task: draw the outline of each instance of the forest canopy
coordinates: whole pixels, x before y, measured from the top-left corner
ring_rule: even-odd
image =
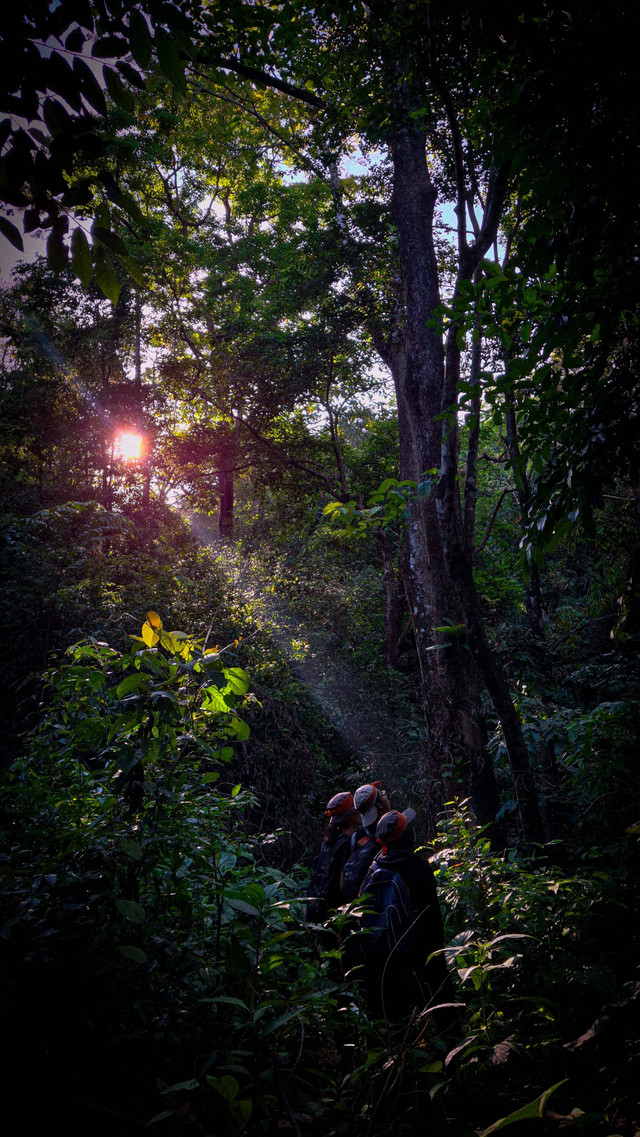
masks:
[[[634,50],[640,17],[636,6],[433,3],[302,3],[27,0],[2,16],[0,235],[9,255],[1,293],[0,482],[3,761],[2,832],[4,1004],[16,1044],[11,1074],[27,1093],[35,1028],[49,1118],[64,1114],[72,1128],[132,1134],[152,1123],[163,1131],[385,1134],[397,1121],[407,1132],[486,1133],[510,1125],[584,1129],[598,1137],[636,1133],[638,1044],[632,1014],[639,987],[632,929],[637,896],[640,537],[638,118]],[[395,808],[415,808],[419,857],[434,869],[458,1023],[453,1035],[425,1004],[401,1026],[374,1014],[348,940],[367,922],[367,904],[343,903],[319,925],[304,919],[310,872],[331,796],[381,779]]]

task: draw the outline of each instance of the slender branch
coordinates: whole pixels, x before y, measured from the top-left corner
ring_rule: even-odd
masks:
[[[284,466],[294,468],[310,474],[323,482],[328,491],[335,494],[337,491],[335,482],[326,472],[308,464],[300,461],[288,455],[284,455],[268,440],[245,419],[235,412],[229,411],[234,421],[241,425],[274,457]]]
[[[335,412],[331,406],[330,399],[330,391],[333,380],[333,356],[331,356],[325,394],[325,407],[328,416],[332,446],[336,460],[342,493],[347,496],[349,492],[347,483],[343,457],[338,431],[338,416],[339,412]]]
[[[263,70],[246,65],[232,58],[222,58],[218,57],[205,61],[211,66],[216,66],[233,72],[253,82],[279,91],[318,109],[326,109],[327,105],[323,100],[306,88],[295,85],[270,74]]]
[[[472,345],[470,367],[470,383],[473,389],[470,408],[471,420],[469,427],[469,435],[465,478],[464,501],[463,532],[466,556],[473,562],[474,554],[477,490],[477,477],[480,428],[481,397],[480,386],[480,376],[482,353],[482,335],[479,327],[475,328]]]
[[[450,92],[444,81],[442,74],[436,60],[434,48],[434,36],[431,15],[431,5],[426,5],[426,15],[429,32],[429,74],[442,99],[450,129],[453,147],[456,185],[456,202],[458,253],[460,265],[465,260],[468,249],[466,231],[467,196],[463,144],[457,116]]]
[[[565,635],[553,642],[550,646],[550,650],[554,650],[573,636],[585,628],[606,620],[617,619],[619,612],[611,612],[598,617],[587,620],[578,625]]]
[[[505,498],[508,494],[516,492],[516,487],[507,487],[502,492],[494,509],[482,542],[477,548],[476,552],[479,553],[485,548],[492,529],[498,515],[500,509]]]
[[[201,82],[195,89],[198,93],[203,93],[236,107],[252,115],[258,123],[262,126],[286,148],[292,152],[303,167],[322,178],[326,175],[309,156],[304,154],[298,147],[257,110],[256,106],[251,99],[235,95],[230,89],[223,84],[219,87],[227,93],[222,96],[220,89],[210,86],[206,77],[197,72],[193,73]]]

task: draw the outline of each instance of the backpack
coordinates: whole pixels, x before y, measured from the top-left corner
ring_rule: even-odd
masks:
[[[346,901],[354,900],[358,897],[362,883],[375,856],[379,849],[375,838],[368,834],[362,829],[353,834],[351,852],[343,868],[344,888]]]
[[[369,901],[365,903],[362,925],[366,932],[362,939],[362,951],[365,962],[370,966],[383,963],[393,953],[397,963],[409,955],[411,944],[410,930],[413,922],[413,911],[408,888],[401,874],[393,869],[382,865],[374,860],[362,884],[360,895],[369,894]]]
[[[340,884],[335,879],[335,860],[337,852],[344,847],[345,842],[350,842],[350,837],[342,834],[331,847],[323,843],[320,852],[312,862],[306,909],[306,918],[309,923],[320,923],[327,917],[330,907],[339,900],[337,895],[333,897],[329,894]]]

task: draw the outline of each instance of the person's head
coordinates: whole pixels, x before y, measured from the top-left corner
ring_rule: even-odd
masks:
[[[355,805],[353,795],[349,792],[339,792],[331,798],[327,805],[325,812],[329,820],[328,830],[333,836],[337,836],[340,832],[349,834],[354,832],[360,823],[360,815]]]
[[[377,781],[359,787],[354,796],[355,805],[361,816],[363,826],[368,827],[377,823],[381,816],[391,808],[389,800],[385,793],[381,788],[381,783]]]
[[[415,836],[412,823],[416,815],[413,809],[408,808],[403,813],[396,810],[387,811],[379,820],[376,829],[376,842],[382,846],[384,851],[398,849],[408,849],[412,851],[415,841]]]

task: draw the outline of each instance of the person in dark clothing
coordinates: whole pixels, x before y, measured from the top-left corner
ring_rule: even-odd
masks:
[[[381,816],[391,808],[388,797],[382,789],[380,780],[359,787],[356,791],[354,797],[355,806],[361,816],[361,825],[352,835],[350,852],[344,866],[342,880],[342,892],[346,902],[357,898],[363,880],[374,858],[379,850],[375,836],[377,823]]]
[[[393,809],[383,815],[376,828],[376,840],[380,850],[362,885],[361,895],[372,887],[376,871],[386,870],[386,877],[398,875],[402,880],[396,882],[399,910],[403,907],[402,897],[408,898],[410,911],[396,917],[395,943],[387,947],[385,958],[373,953],[368,961],[365,947],[365,974],[370,1014],[397,1021],[407,1018],[413,1010],[453,1002],[455,995],[443,956],[444,932],[434,874],[428,862],[415,853],[414,811],[409,809],[402,813]],[[453,1021],[451,1011],[438,1015],[438,1027],[447,1030]]]
[[[356,791],[354,797],[354,803],[361,816],[362,828],[368,833],[375,837],[375,831],[379,820],[385,813],[391,810],[391,805],[386,792],[382,790],[380,780],[359,787]]]
[[[350,852],[352,835],[359,828],[360,816],[355,806],[353,795],[348,792],[340,792],[331,798],[327,805],[326,814],[329,820],[319,853],[313,861],[312,866],[307,905],[307,921],[312,922],[320,922],[325,919],[330,910],[334,909],[344,902],[342,887],[342,870]]]

